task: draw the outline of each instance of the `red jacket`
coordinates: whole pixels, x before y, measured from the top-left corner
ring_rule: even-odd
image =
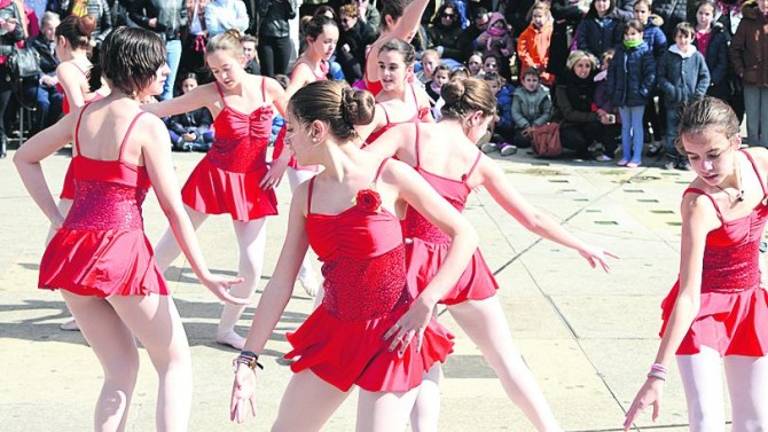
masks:
[[[551,42],[553,27],[551,20],[540,29],[535,28],[532,24],[527,27],[518,38],[517,48],[517,52],[520,63],[520,75],[521,82],[526,70],[531,67],[536,67],[541,72],[541,81],[546,85],[552,85],[554,81],[554,76],[548,72],[544,72],[547,68],[549,61],[549,50]]]

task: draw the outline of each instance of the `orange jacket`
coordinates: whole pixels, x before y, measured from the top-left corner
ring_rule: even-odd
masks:
[[[521,66],[519,75],[521,80],[526,70],[531,67],[537,67],[541,73],[541,79],[544,84],[548,85],[552,85],[554,81],[554,77],[552,74],[545,72],[549,61],[549,52],[553,27],[551,20],[540,29],[535,28],[532,24],[527,27],[518,38],[517,51]]]

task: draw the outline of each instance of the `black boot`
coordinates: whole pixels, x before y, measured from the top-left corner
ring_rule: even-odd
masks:
[[[4,135],[0,135],[0,159],[6,158],[7,154],[7,137]]]

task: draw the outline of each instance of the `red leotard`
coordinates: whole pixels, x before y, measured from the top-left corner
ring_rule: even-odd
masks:
[[[436,226],[427,220],[413,208],[409,206],[406,211],[406,217],[402,224],[404,236],[409,240],[407,248],[408,277],[409,287],[415,290],[412,295],[416,296],[427,286],[443,263],[448,252],[451,239]],[[454,305],[469,300],[482,300],[495,295],[498,285],[478,248],[474,254],[470,263],[452,290],[441,299],[441,304]],[[480,151],[470,169],[458,180],[443,177],[425,170],[420,166],[419,139],[419,126],[416,122],[415,156],[416,160],[415,170],[442,196],[460,212],[464,209],[467,199],[471,192],[466,182],[476,167],[481,157]]]
[[[314,178],[309,182],[306,223],[306,229],[310,245],[323,263],[322,269],[325,294],[322,303],[296,331],[286,336],[294,349],[285,356],[299,359],[290,366],[295,373],[308,368],[325,381],[346,392],[355,384],[368,391],[404,392],[419,385],[425,372],[436,362],[443,362],[452,349],[451,335],[432,318],[427,327],[421,352],[417,352],[415,344],[410,344],[401,359],[396,352],[388,351],[389,341],[383,340],[383,335],[407,310],[411,300],[406,284],[405,250],[399,219],[385,209],[380,209],[380,197],[374,189],[361,189],[353,206],[338,214],[321,214],[311,212]],[[380,167],[372,183],[374,188],[386,159]]]
[[[197,211],[208,214],[218,214],[229,213],[234,220],[247,221],[277,214],[277,200],[273,189],[263,190],[259,185],[269,168],[266,162],[266,153],[273,115],[273,108],[266,99],[266,79],[262,78],[262,95],[265,104],[248,114],[237,111],[227,104],[219,86],[215,83],[221,97],[224,107],[215,120],[213,126],[216,132],[213,146],[192,172],[182,190],[182,197],[185,204]]]
[[[131,123],[120,145],[118,160],[98,160],[82,156],[77,136],[85,106],[81,111],[75,130],[74,141],[77,153],[72,160],[75,189],[74,202],[62,226],[49,243],[41,260],[38,287],[48,289],[64,289],[76,294],[100,297],[157,294],[164,295],[168,293],[167,286],[154,257],[154,253],[143,229],[142,204],[151,183],[145,167],[132,164],[123,160],[126,143],[136,121],[144,112],[138,114]]]
[[[763,189],[764,197],[760,204],[746,217],[725,221],[716,202],[708,193],[696,188],[689,188],[684,192],[704,195],[711,199],[722,225],[707,235],[703,261],[700,309],[689,330],[677,350],[677,355],[691,355],[699,352],[701,346],[707,346],[718,351],[722,355],[736,355],[760,357],[768,354],[768,292],[760,287],[759,245],[768,217],[768,190],[749,152],[744,152],[756,173]],[[664,333],[678,295],[679,279],[662,303],[662,317],[663,323],[660,335]]]

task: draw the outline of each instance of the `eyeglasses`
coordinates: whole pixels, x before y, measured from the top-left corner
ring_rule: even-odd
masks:
[[[441,14],[442,17],[449,18],[453,19],[455,16],[455,14],[445,13]]]

